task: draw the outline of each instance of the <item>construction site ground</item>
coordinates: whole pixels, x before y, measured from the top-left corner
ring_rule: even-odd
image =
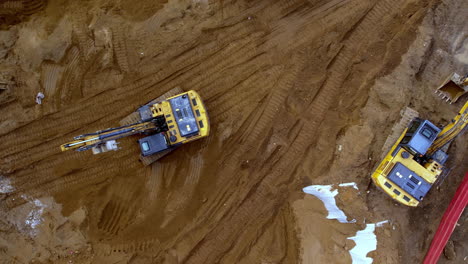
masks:
[[[377,249],[369,253],[375,263],[421,263],[444,211],[468,167],[468,135],[459,136],[449,148],[451,173],[438,187],[433,189],[418,208],[409,208],[395,203],[372,184],[370,175],[382,156],[382,147],[407,106],[438,125],[446,124],[468,98],[464,96],[451,106],[433,93],[442,80],[454,70],[468,72],[468,7],[465,0],[208,0],[130,1],[12,0],[0,2],[0,88],[0,259],[2,263],[351,263],[350,249],[356,246],[351,238],[368,223],[389,222],[376,229]],[[211,122],[210,137],[180,147],[152,165],[145,167],[139,161],[139,147],[134,136],[120,140],[120,150],[97,155],[87,152],[61,152],[59,146],[81,134],[117,126],[120,120],[140,106],[175,87],[197,91],[204,100]],[[358,189],[342,188],[336,202],[354,224],[327,219],[327,211],[319,199],[302,191],[305,186],[356,182]],[[468,263],[468,215],[465,211],[440,263]],[[34,100],[39,92],[45,94],[40,105]]]

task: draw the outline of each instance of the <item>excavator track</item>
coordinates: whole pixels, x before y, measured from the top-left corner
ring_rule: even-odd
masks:
[[[388,136],[382,148],[382,154],[383,152],[381,159],[383,159],[390,149],[395,143],[408,125],[414,118],[419,117],[419,113],[415,110],[411,108],[407,107],[401,112],[402,119],[401,117],[400,121],[393,126],[391,134]]]

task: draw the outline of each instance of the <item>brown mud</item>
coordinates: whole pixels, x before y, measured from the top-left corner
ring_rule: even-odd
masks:
[[[367,223],[389,220],[390,224],[377,229],[377,250],[369,254],[376,263],[420,263],[446,206],[467,169],[467,134],[457,138],[449,150],[451,173],[438,189],[432,190],[420,207],[415,209],[398,206],[370,183],[370,174],[379,161],[386,138],[400,118],[400,111],[409,106],[437,124],[444,124],[452,118],[467,97],[452,106],[443,102],[433,93],[441,80],[452,70],[468,71],[467,7],[462,0],[433,1],[399,0],[290,0],[228,1],[224,0],[110,1],[25,0],[0,2],[0,84],[5,83],[0,93],[0,258],[8,263],[352,263],[348,250],[355,246],[350,238]],[[122,150],[97,155],[87,152],[61,152],[59,146],[77,135],[119,125],[119,121],[142,104],[176,87],[196,90],[203,98],[210,116],[211,136],[181,147],[147,168],[138,161],[139,149],[133,137],[120,140]],[[334,184],[355,181],[360,191],[344,191],[336,201],[349,218],[358,221],[352,225],[326,219],[326,210],[319,200],[302,192],[302,188],[312,184]],[[462,263],[468,252],[465,213],[452,238],[456,255],[455,261],[441,257],[441,263]],[[46,95],[39,106],[34,99],[39,91]]]

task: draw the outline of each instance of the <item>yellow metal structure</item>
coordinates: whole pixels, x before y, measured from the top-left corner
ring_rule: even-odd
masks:
[[[408,129],[405,130],[397,142],[388,153],[372,175],[372,179],[377,186],[391,197],[400,203],[409,206],[416,206],[420,203],[408,193],[386,178],[390,172],[397,163],[399,162],[419,175],[432,185],[435,182],[442,171],[442,167],[437,162],[433,161],[425,166],[422,165],[415,161],[413,155],[411,155],[407,158],[403,158],[402,154],[405,150],[401,148],[393,155],[394,152]],[[390,183],[391,187],[387,187]],[[387,186],[384,186],[386,182]]]
[[[405,129],[397,141],[392,147],[372,175],[372,179],[376,186],[382,190],[388,195],[398,202],[405,205],[415,207],[421,202],[388,178],[396,164],[401,164],[415,175],[419,176],[426,182],[432,186],[437,180],[443,171],[443,165],[431,157],[435,153],[465,130],[468,122],[468,102],[466,102],[455,118],[446,126],[441,131],[425,155],[420,155],[416,156],[400,146],[403,140],[408,131],[408,128]],[[402,177],[397,171],[397,176]]]
[[[169,126],[169,132],[170,136],[177,137],[175,141],[171,142],[172,145],[178,144],[187,143],[209,135],[209,122],[207,113],[199,94],[192,90],[185,93],[189,96],[192,108],[195,113],[195,117],[197,121],[200,132],[198,135],[190,137],[183,137],[178,133],[179,129],[178,123],[176,122],[179,117],[183,114],[181,109],[172,109],[169,100],[180,95],[175,96],[171,97],[166,100],[159,103],[154,104],[151,109],[153,117],[164,115],[166,119],[166,122]],[[202,126],[199,124],[208,124]]]
[[[138,117],[137,122],[114,128],[111,128],[75,137],[75,140],[64,144],[60,146],[62,151],[73,150],[81,151],[92,149],[94,154],[105,152],[118,149],[117,144],[115,140],[132,135],[141,134],[149,135],[147,138],[157,134],[164,137],[158,137],[157,146],[161,148],[158,152],[162,152],[170,150],[180,145],[205,137],[209,135],[210,127],[208,116],[202,100],[197,92],[192,90],[170,97],[158,102],[151,102],[139,108],[135,113]],[[144,146],[149,148],[148,142],[153,142],[149,138]],[[142,147],[142,157],[146,155]],[[154,151],[149,154],[155,154]]]

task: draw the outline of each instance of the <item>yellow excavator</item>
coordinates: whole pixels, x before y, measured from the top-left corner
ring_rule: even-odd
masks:
[[[457,115],[448,125],[441,129],[434,125],[428,120],[418,118],[414,118],[409,125],[403,132],[374,172],[371,177],[376,186],[398,202],[405,205],[414,207],[418,206],[428,192],[434,184],[447,170],[444,165],[448,157],[444,146],[451,142],[454,138],[461,134],[466,130],[468,122],[468,102],[466,102]]]
[[[117,139],[133,135],[141,134],[146,135],[138,140],[141,152],[140,159],[146,166],[165,155],[180,145],[205,137],[209,135],[210,126],[207,113],[199,94],[192,90],[184,92],[179,88],[175,88],[158,98],[151,101],[140,107],[133,113],[121,120],[119,127],[105,129],[92,133],[85,134],[74,137],[74,141],[69,142],[60,146],[62,151],[72,150],[83,151],[91,149],[93,154],[97,154],[119,149]]]

